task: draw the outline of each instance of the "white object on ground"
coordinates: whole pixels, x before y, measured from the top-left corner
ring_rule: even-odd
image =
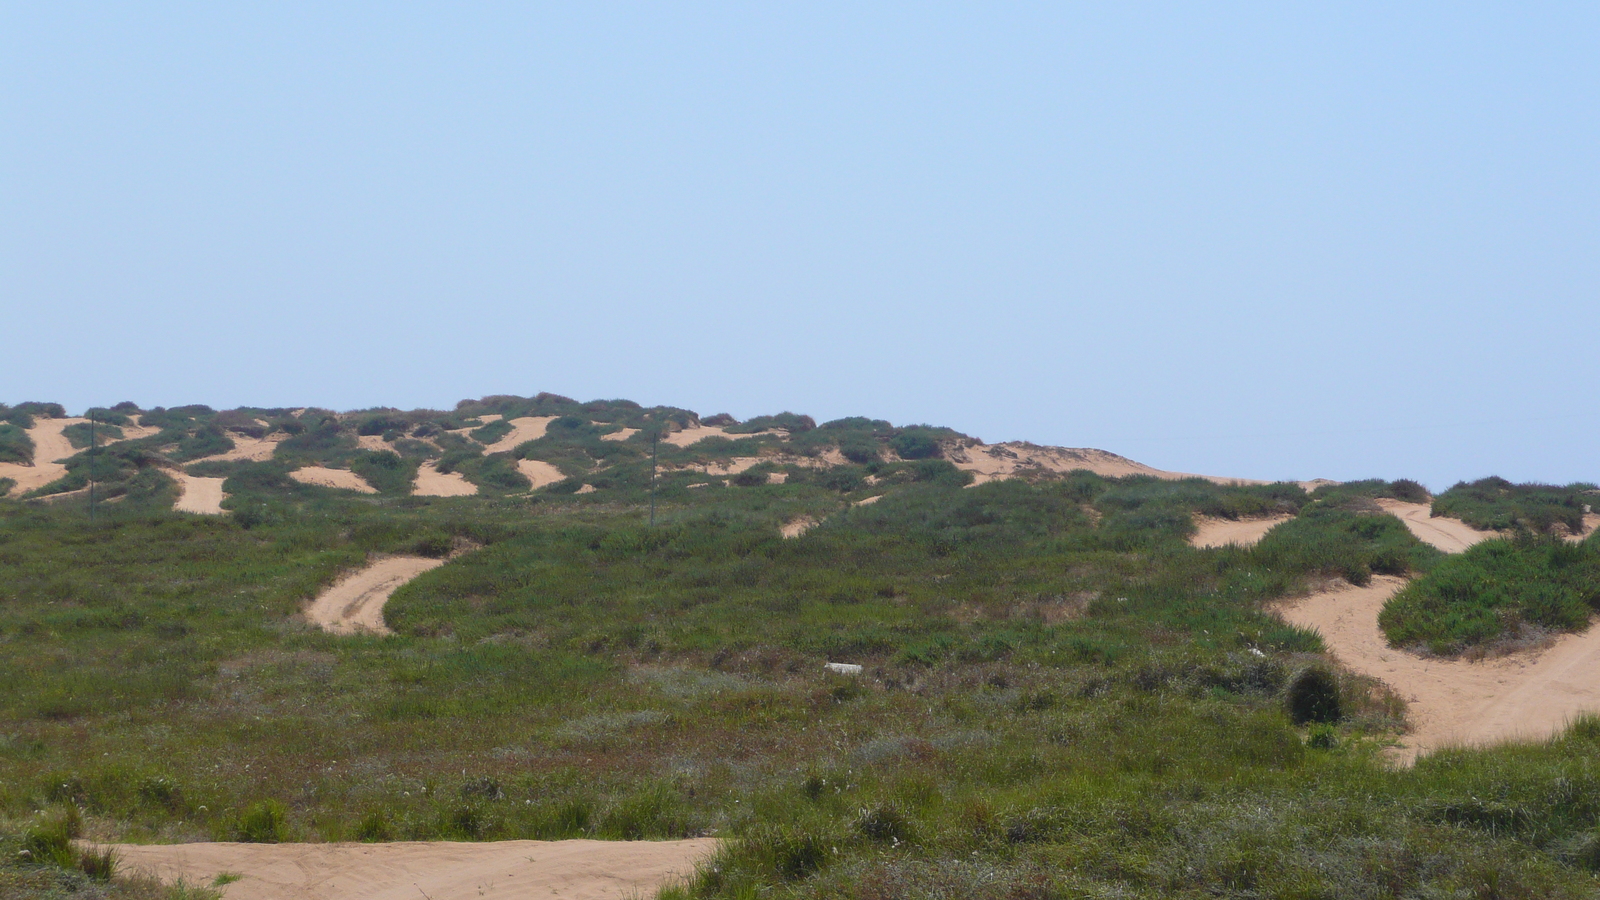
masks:
[[[863,670],[863,666],[858,664],[854,664],[831,662],[825,663],[825,668],[830,671],[835,673],[847,675],[856,675],[861,674]]]

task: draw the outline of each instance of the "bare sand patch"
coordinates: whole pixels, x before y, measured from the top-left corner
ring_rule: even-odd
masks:
[[[237,433],[227,435],[233,440],[235,447],[231,450],[194,461],[242,461],[261,462],[272,459],[279,443],[290,436],[285,433],[276,433],[260,439]]]
[[[445,560],[421,557],[388,557],[380,559],[334,583],[315,599],[305,611],[307,619],[324,630],[339,634],[366,632],[385,634],[391,633],[384,623],[383,608],[394,591],[414,578],[443,564]]]
[[[485,446],[485,453],[508,452],[523,443],[543,437],[547,430],[548,424],[558,418],[554,416],[544,417],[520,417],[509,421],[513,430],[493,443]]]
[[[377,493],[376,489],[359,476],[349,470],[335,469],[318,466],[307,466],[290,472],[289,476],[295,480],[305,484],[340,489],[352,490],[367,494]]]
[[[816,519],[809,517],[802,517],[783,524],[780,528],[782,536],[790,539],[798,537],[818,524]]]
[[[624,428],[614,433],[601,435],[601,440],[618,442],[627,440],[640,431],[640,429],[632,428]]]
[[[587,494],[596,492],[597,488],[593,484],[584,483],[573,493],[580,494]]]
[[[1160,470],[1106,451],[1089,448],[1070,448],[1039,446],[1026,442],[1006,442],[992,445],[977,443],[965,444],[949,449],[944,456],[956,466],[974,474],[974,485],[989,481],[1033,473],[1063,474],[1076,470],[1086,470],[1105,477],[1123,477],[1131,475],[1145,475],[1165,479],[1201,478],[1221,484],[1266,484],[1258,480],[1196,475]]]
[[[677,878],[686,878],[716,847],[714,838],[671,841],[543,841],[280,844],[205,843],[162,845],[112,845],[128,870],[144,872],[164,881],[206,885],[225,872],[244,876],[224,889],[227,900],[473,900],[485,896],[545,897],[566,900],[619,900],[650,895]]]
[[[518,469],[532,484],[532,489],[537,490],[552,484],[565,480],[565,477],[557,467],[550,463],[538,460],[522,459],[516,463]]]
[[[219,515],[224,513],[221,503],[227,496],[223,490],[224,478],[200,477],[187,474],[180,470],[169,470],[164,473],[175,480],[180,490],[180,495],[174,504],[173,510],[200,514]]]
[[[442,473],[437,470],[436,463],[430,461],[420,466],[413,484],[413,494],[421,496],[464,496],[476,494],[478,490],[477,486],[468,481],[458,472]]]
[[[1430,544],[1447,553],[1461,552],[1482,541],[1503,536],[1497,532],[1478,530],[1457,519],[1431,515],[1431,506],[1427,504],[1409,503],[1392,499],[1384,498],[1376,501],[1385,511],[1399,518],[1418,539]]]
[[[870,505],[875,503],[882,499],[884,495],[874,495],[852,503],[852,506],[861,506]]]
[[[17,495],[43,487],[65,475],[66,467],[59,462],[80,452],[62,432],[71,425],[88,422],[87,418],[70,417],[57,419],[34,418],[34,426],[26,431],[34,444],[33,465],[17,463],[0,463],[0,478],[11,478],[17,483],[12,492]]]
[[[697,425],[663,435],[660,441],[679,447],[687,447],[711,437],[723,437],[735,440],[765,436],[786,436],[786,432],[775,430],[767,430],[751,433],[739,433],[729,434],[724,426]]]
[[[1265,518],[1234,520],[1206,517],[1195,517],[1196,532],[1189,540],[1190,545],[1199,548],[1212,548],[1234,545],[1245,547],[1252,546],[1274,527],[1293,518],[1290,514]]]
[[[392,446],[389,442],[385,441],[381,435],[358,435],[357,438],[359,447],[364,450],[373,451],[378,451],[393,450]]]
[[[724,477],[739,474],[759,464],[770,460],[760,457],[736,457],[725,460],[701,464],[690,464],[677,471],[697,471],[712,476]]]
[[[1582,530],[1574,535],[1570,533],[1563,536],[1565,540],[1571,543],[1580,543],[1586,539],[1600,527],[1600,514],[1586,513],[1582,522]]]
[[[1562,636],[1547,648],[1477,661],[1430,658],[1389,647],[1376,619],[1385,602],[1407,583],[1399,577],[1377,576],[1365,587],[1346,585],[1298,600],[1279,610],[1286,622],[1318,631],[1329,649],[1346,667],[1384,681],[1408,702],[1411,730],[1400,758],[1407,763],[1419,754],[1454,745],[1482,745],[1514,740],[1541,740],[1557,734],[1578,713],[1600,711],[1600,628]]]

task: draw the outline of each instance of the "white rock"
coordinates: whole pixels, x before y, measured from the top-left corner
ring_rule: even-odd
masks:
[[[840,674],[849,675],[857,675],[861,674],[863,670],[863,666],[858,664],[853,664],[830,662],[825,664],[825,668],[830,671]]]

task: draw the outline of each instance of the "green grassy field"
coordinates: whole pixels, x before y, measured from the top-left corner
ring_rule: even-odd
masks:
[[[0,500],[0,896],[167,896],[154,884],[98,880],[78,858],[45,859],[66,833],[128,841],[729,837],[723,853],[674,897],[1589,897],[1600,885],[1600,722],[1585,719],[1551,744],[1434,754],[1403,770],[1381,755],[1403,728],[1404,705],[1376,683],[1330,670],[1318,639],[1268,614],[1271,602],[1337,578],[1360,583],[1377,572],[1447,579],[1446,562],[1370,501],[1411,491],[1406,483],[1365,482],[1308,495],[1296,486],[1222,487],[1202,480],[1106,479],[1083,472],[967,487],[970,477],[939,457],[956,432],[856,418],[822,425],[785,413],[686,449],[661,443],[656,527],[649,527],[649,433],[603,442],[616,429],[692,424],[691,412],[543,396],[469,401],[453,412],[156,411],[163,435],[101,448],[113,497],[89,523],[82,501]],[[445,555],[458,555],[397,591],[386,612],[393,637],[334,637],[311,628],[297,614],[309,596],[375,554]],[[269,462],[191,462],[193,473],[226,477],[228,516],[176,515],[160,468],[246,427],[285,437]],[[1188,547],[1195,513],[1236,517],[1296,513],[1254,549]],[[487,414],[558,416],[543,439],[489,455],[471,436]],[[451,458],[485,492],[462,498],[411,497],[408,478],[421,460]],[[307,460],[361,471],[380,493],[359,495],[299,484],[286,473]],[[518,457],[552,462],[570,480],[537,493],[504,477]],[[756,478],[713,478],[691,468],[747,455],[765,458]],[[801,517],[822,523],[792,540],[778,528]],[[360,450],[359,434],[383,436],[394,452]],[[862,664],[859,678],[829,673],[824,662]],[[845,465],[812,464],[837,448]]]

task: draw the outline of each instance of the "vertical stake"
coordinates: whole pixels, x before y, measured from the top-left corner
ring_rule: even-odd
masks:
[[[89,519],[92,524],[95,518],[95,478],[94,467],[96,455],[96,442],[95,419],[91,411],[88,416],[91,428],[91,444],[89,458]]]
[[[657,448],[659,437],[659,425],[652,431],[652,468],[650,488],[650,527],[653,528],[655,523],[657,469]]]

